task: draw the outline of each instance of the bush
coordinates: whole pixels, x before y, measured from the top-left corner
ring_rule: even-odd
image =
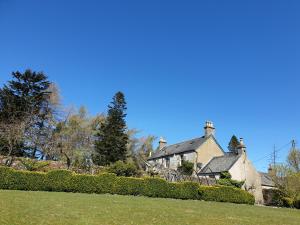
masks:
[[[300,199],[298,199],[293,202],[293,206],[298,209],[300,209]]]
[[[131,178],[121,177],[117,177],[115,181],[114,188],[114,192],[115,194],[124,195],[133,195],[135,196],[140,195],[144,195],[144,191],[145,185],[144,180],[140,178]]]
[[[0,189],[20,190],[33,191],[45,191],[46,189],[46,174],[37,172],[21,171],[17,171],[11,168],[4,167],[0,167]]]
[[[230,173],[228,172],[223,172],[220,174],[220,178],[221,179],[217,180],[217,184],[220,185],[233,187],[240,188],[244,185],[244,181],[239,181],[231,179],[232,177]]]
[[[72,172],[67,170],[52,170],[46,174],[47,186],[47,191],[63,192],[67,192],[71,190],[71,186]]]
[[[50,163],[45,161],[41,161],[25,158],[23,159],[20,160],[20,161],[25,167],[28,171],[38,171],[48,166],[49,164]]]
[[[97,176],[76,174],[66,170],[58,170],[45,173],[38,172],[20,171],[4,167],[0,167],[0,189],[22,190],[35,191],[48,191],[67,192],[90,193],[94,193],[101,194],[105,193],[125,195],[138,195],[143,196],[164,198],[187,199],[228,202],[250,204],[254,204],[254,197],[250,194],[240,189],[222,186],[216,187],[208,187],[200,186],[198,183],[190,182],[170,183],[163,179],[159,178],[149,178],[119,177],[115,174],[104,173]]]
[[[121,161],[117,161],[117,162],[109,166],[108,171],[109,173],[113,173],[117,175],[117,176],[121,176],[130,177],[139,175],[139,171],[135,164],[131,163],[125,163]]]
[[[200,200],[211,201],[224,202],[239,203],[250,204],[254,204],[255,202],[254,196],[247,192],[243,190],[236,188],[229,187],[223,186],[210,186],[204,187],[206,186],[202,186],[199,189]]]
[[[288,197],[282,190],[276,189],[265,189],[264,191],[263,189],[264,200],[266,204],[267,205],[271,206],[286,207],[292,208],[293,207],[297,208],[297,200],[294,199],[296,198]]]
[[[219,179],[218,181],[217,179],[217,184],[225,186],[235,187],[237,188],[241,188],[243,186],[244,182],[245,181],[240,181],[229,179]]]
[[[178,171],[182,174],[184,175],[191,176],[193,174],[194,168],[194,163],[187,161],[183,161],[181,166],[178,167]]]
[[[232,178],[231,174],[227,171],[223,172],[221,172],[220,177],[220,179],[231,179]]]
[[[294,200],[291,198],[287,197],[283,197],[282,200],[282,206],[285,207],[292,208],[294,205]]]

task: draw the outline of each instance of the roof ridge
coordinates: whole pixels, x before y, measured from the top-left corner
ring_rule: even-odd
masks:
[[[183,141],[173,144],[165,146],[163,149],[160,150],[163,150],[165,148],[177,145],[187,142],[188,142],[198,139],[205,139],[205,137],[203,136],[201,137],[199,137],[184,141]]]

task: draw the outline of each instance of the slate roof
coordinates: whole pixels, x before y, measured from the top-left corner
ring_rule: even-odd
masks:
[[[262,186],[276,187],[275,186],[275,185],[268,173],[259,172],[261,176],[261,180]]]
[[[224,172],[229,170],[239,158],[241,155],[234,153],[225,153],[225,155],[212,158],[200,172],[200,174],[211,173],[219,173]]]
[[[156,159],[159,158],[171,155],[183,153],[197,150],[205,141],[211,137],[215,139],[213,136],[203,137],[205,136],[202,137],[193,139],[179,143],[167,146],[162,149],[155,152],[148,160]]]

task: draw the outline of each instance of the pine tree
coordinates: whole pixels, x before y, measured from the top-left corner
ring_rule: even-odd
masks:
[[[125,98],[123,92],[119,92],[114,95],[112,103],[108,107],[108,114],[106,119],[104,123],[100,126],[95,143],[95,153],[93,157],[94,163],[98,165],[107,165],[115,162],[120,160],[125,162],[126,158],[127,150],[128,136],[126,130],[127,129],[125,120],[126,114],[125,112],[127,108]]]
[[[11,124],[25,124],[24,128],[24,132],[26,132],[33,127],[40,128],[44,126],[45,122],[48,118],[51,113],[51,109],[49,106],[50,93],[48,90],[50,83],[47,78],[43,73],[39,72],[32,72],[31,70],[27,70],[23,73],[18,71],[12,73],[12,80],[8,82],[9,83],[0,89],[0,123],[5,126],[6,123]],[[24,152],[21,148],[21,142],[20,146],[16,146],[16,155],[23,154]],[[4,146],[1,151],[6,151]],[[6,140],[2,140],[4,144]],[[30,140],[26,142],[33,142]],[[36,146],[35,149],[36,152]]]
[[[31,116],[36,115],[40,117],[47,113],[45,109],[47,106],[50,94],[47,90],[51,84],[43,73],[39,72],[32,72],[31,70],[27,70],[23,73],[18,71],[12,73],[13,79],[6,84],[0,91],[0,95],[1,109],[0,107],[1,116],[8,116],[12,114],[16,117],[22,118]]]
[[[231,139],[228,145],[228,150],[231,152],[235,152],[237,151],[237,147],[238,147],[240,143],[235,135],[234,134],[231,138]]]

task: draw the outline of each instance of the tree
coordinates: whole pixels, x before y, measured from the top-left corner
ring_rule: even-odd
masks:
[[[10,166],[12,164],[14,156],[20,156],[23,154],[18,150],[23,146],[24,140],[25,124],[27,124],[23,121],[20,121],[13,119],[10,116],[9,121],[0,121],[0,139],[1,141],[0,152],[8,157],[7,162],[6,160],[6,165]]]
[[[49,93],[47,105],[47,111],[44,113],[42,121],[40,121],[38,126],[34,124],[28,128],[25,139],[28,145],[30,145],[32,149],[31,157],[33,158],[37,157],[37,152],[41,159],[55,147],[54,131],[58,121],[60,120],[60,106],[61,108],[60,101],[60,96],[58,88],[54,83],[51,83],[46,91]]]
[[[100,127],[97,134],[95,144],[95,152],[93,156],[93,160],[95,164],[100,165],[107,165],[119,161],[126,161],[127,149],[128,137],[126,123],[125,119],[126,115],[125,111],[127,110],[124,94],[121,92],[117,92],[113,98],[113,100],[108,107],[108,112],[107,117],[104,123]]]
[[[49,114],[51,111],[51,107],[49,107],[49,100],[51,92],[48,91],[50,83],[45,75],[41,72],[32,72],[31,70],[27,70],[23,73],[18,71],[12,73],[12,80],[0,90],[0,120],[3,125],[8,122],[13,124],[22,123],[24,126],[24,133],[28,132],[31,134],[26,137],[32,137],[31,128],[35,127],[39,129],[43,127],[47,121]],[[17,148],[14,154],[22,155],[28,155],[29,152],[36,152],[36,146],[32,145],[32,139],[28,140],[24,141],[24,148]],[[5,143],[5,140],[1,141]]]
[[[178,171],[183,175],[190,176],[193,174],[194,168],[194,163],[193,163],[189,161],[184,161],[186,160],[182,161],[182,162],[181,166],[178,167]]]
[[[58,123],[55,130],[54,135],[57,150],[56,154],[58,154],[61,159],[65,159],[67,163],[68,168],[72,166],[82,169],[86,169],[89,165],[91,160],[93,149],[95,130],[104,119],[104,116],[100,115],[93,117],[88,117],[86,108],[81,106],[77,113],[70,113],[64,121]]]
[[[290,202],[297,207],[300,200],[300,173],[299,169],[300,163],[300,152],[298,148],[297,150],[294,144],[288,155],[287,159],[287,163],[274,165],[270,174],[278,190],[278,199],[275,200],[280,205],[285,205],[292,206],[285,203]],[[287,201],[288,198],[291,201]]]
[[[237,151],[237,147],[241,144],[240,143],[235,135],[234,134],[231,138],[231,139],[228,145],[228,150],[231,152],[235,152]]]
[[[127,133],[129,137],[128,143],[127,146],[127,161],[131,161],[134,162],[137,167],[144,170],[146,169],[146,163],[145,163],[150,155],[151,154],[152,154],[154,150],[153,147],[153,143],[156,139],[156,137],[151,135],[149,135],[145,137],[137,138],[136,136],[138,132],[136,129],[129,129]]]
[[[289,153],[287,160],[288,164],[291,168],[293,170],[296,172],[300,172],[300,150],[295,148],[292,148]]]

